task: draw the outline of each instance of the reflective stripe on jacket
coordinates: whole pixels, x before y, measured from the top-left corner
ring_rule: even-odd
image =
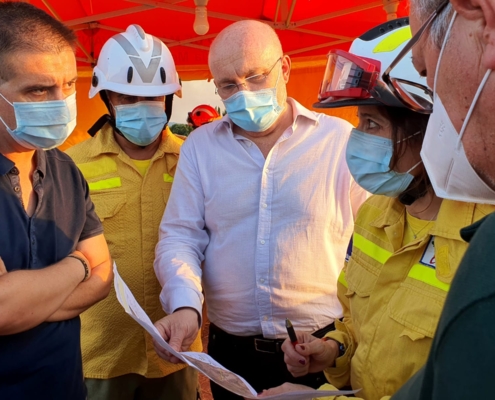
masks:
[[[359,210],[353,237],[352,251],[338,281],[338,294],[344,310],[344,322],[336,321],[337,330],[326,335],[344,344],[347,352],[336,360],[336,367],[325,370],[328,379],[336,388],[351,384],[354,389],[363,388],[356,396],[369,400],[380,399],[384,396],[391,395],[425,363],[451,281],[467,246],[460,236],[460,229],[492,212],[495,207],[444,200],[435,223],[428,232],[402,247],[405,226],[405,208],[398,200],[380,196],[371,196]]]

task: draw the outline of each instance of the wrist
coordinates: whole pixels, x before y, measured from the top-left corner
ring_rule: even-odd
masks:
[[[69,254],[71,255],[66,256],[77,260],[82,264],[84,271],[84,276],[81,282],[85,282],[86,281],[90,278],[91,274],[91,269],[89,266],[88,262],[82,257],[78,255],[73,254]]]
[[[332,338],[328,337],[325,337],[321,339],[326,342],[326,344],[330,346],[334,355],[333,361],[330,366],[335,367],[336,360],[344,355],[346,350],[344,345],[336,340]]]
[[[181,307],[173,311],[173,313],[182,312],[187,313],[185,314],[195,315],[197,318],[198,324],[198,328],[201,327],[201,316],[199,312],[194,308],[190,307]]]

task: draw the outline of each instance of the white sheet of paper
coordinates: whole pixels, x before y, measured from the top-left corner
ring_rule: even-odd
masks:
[[[205,375],[219,385],[232,392],[240,396],[250,399],[257,399],[257,393],[248,382],[238,375],[226,369],[207,354],[196,352],[177,352],[164,340],[148,316],[141,307],[119,274],[115,262],[113,266],[114,274],[114,285],[118,300],[129,315],[139,324],[166,350],[184,362]],[[290,392],[279,395],[268,396],[264,399],[279,400],[287,399],[294,400],[303,400],[326,396],[355,394],[358,391],[325,391],[310,390],[306,391],[298,391]]]

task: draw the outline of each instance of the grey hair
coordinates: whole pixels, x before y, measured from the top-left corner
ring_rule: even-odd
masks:
[[[435,19],[430,27],[428,32],[430,40],[436,47],[441,48],[450,21],[453,14],[453,8],[449,2]],[[424,23],[439,6],[445,0],[411,0],[411,12],[420,22]]]

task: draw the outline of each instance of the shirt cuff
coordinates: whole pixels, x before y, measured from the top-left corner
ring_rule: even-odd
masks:
[[[324,371],[327,380],[338,387],[343,387],[349,385],[349,376],[351,360],[354,353],[353,344],[348,335],[344,324],[340,321],[336,319],[335,323],[337,329],[326,334],[325,337],[328,337],[344,345],[345,349],[345,353],[340,357],[335,360],[335,366],[327,368]]]
[[[202,295],[198,295],[196,291],[190,288],[184,287],[185,288],[175,289],[171,294],[169,289],[166,295],[164,293],[164,288],[160,294],[160,300],[162,307],[166,314],[170,315],[175,311],[180,308],[192,308],[197,311],[200,318],[200,327],[202,323],[202,304],[203,300]]]

